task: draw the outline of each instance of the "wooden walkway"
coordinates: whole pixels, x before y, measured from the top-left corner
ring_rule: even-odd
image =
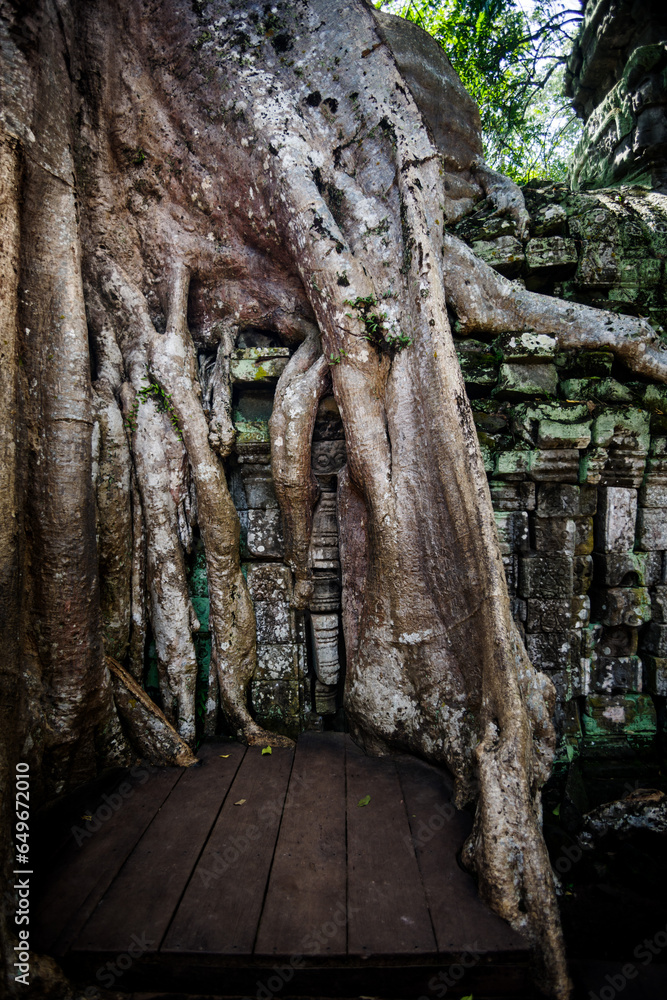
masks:
[[[125,991],[142,990],[257,997],[423,997],[531,997],[525,942],[479,900],[473,880],[458,866],[457,857],[471,820],[450,806],[451,782],[441,771],[409,757],[369,759],[343,734],[303,734],[295,751],[274,749],[271,755],[236,744],[214,743],[201,748],[202,767],[136,770],[85,815],[69,816],[69,836],[47,866],[33,928],[36,948],[54,955],[77,980]]]

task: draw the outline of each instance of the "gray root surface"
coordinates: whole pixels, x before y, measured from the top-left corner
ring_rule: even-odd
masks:
[[[173,726],[185,742],[195,735],[196,620],[187,590],[186,557],[198,527],[206,551],[213,649],[205,732],[214,731],[217,701],[240,740],[276,742],[248,712],[247,687],[256,669],[254,612],[240,566],[238,519],[227,487],[224,461],[234,442],[228,369],[236,330],[266,330],[297,349],[279,382],[271,428],[273,466],[299,608],[310,601],[308,549],[317,488],[310,471],[310,445],[318,402],[331,385],[344,423],[348,461],[338,481],[348,713],[357,740],[371,752],[410,750],[452,770],[459,804],[476,800],[476,820],[464,854],[490,904],[535,944],[543,985],[560,1000],[569,992],[553,879],[541,832],[540,792],[553,757],[553,685],[531,666],[512,621],[488,488],[448,321],[448,304],[463,330],[535,329],[554,334],[565,347],[610,346],[633,369],[665,381],[664,349],[645,323],[520,291],[490,270],[443,229],[484,196],[524,226],[527,218],[518,188],[483,165],[478,113],[433,38],[359,0],[312,0],[282,7],[269,18],[261,3],[119,0],[39,0],[21,22],[2,4],[6,91],[0,136],[0,218],[5,275],[0,286],[2,423],[0,446],[9,463],[0,480],[0,551],[10,633],[22,615],[21,656],[29,686],[13,732],[39,735],[34,761],[58,790],[127,752],[113,705],[103,647],[125,656],[130,672],[114,673],[115,698],[133,744],[154,758],[175,759]],[[142,698],[143,724],[132,725],[131,686],[141,679],[148,623],[155,639],[166,728]],[[411,339],[403,351],[370,338],[356,299],[364,297],[388,336]],[[196,351],[216,356],[201,396]],[[17,703],[16,673],[4,674],[5,706]],[[30,536],[12,516],[21,495]],[[29,583],[19,606],[18,568]]]

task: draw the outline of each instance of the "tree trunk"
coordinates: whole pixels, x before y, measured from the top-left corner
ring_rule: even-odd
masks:
[[[530,665],[512,620],[487,483],[448,321],[448,303],[462,324],[492,330],[548,327],[566,346],[607,344],[635,368],[665,381],[664,350],[646,325],[523,292],[518,295],[444,230],[484,195],[525,224],[521,192],[480,162],[479,117],[436,43],[414,26],[374,12],[363,0],[312,0],[270,8],[260,3],[42,0],[29,10],[3,4],[8,86],[0,143],[0,203],[7,274],[0,299],[3,326],[2,447],[10,460],[0,487],[0,558],[9,590],[8,629],[16,629],[18,566],[25,576],[21,653],[29,685],[17,731],[33,733],[33,758],[53,789],[80,781],[97,765],[127,756],[103,653],[122,659],[139,682],[148,622],[155,640],[164,713],[125,730],[139,750],[187,757],[169,723],[190,743],[194,738],[196,660],[192,635],[200,627],[187,594],[186,559],[197,526],[207,553],[214,677],[227,721],[241,740],[277,742],[251,718],[246,690],[256,668],[254,612],[240,565],[238,521],[227,485],[224,460],[231,447],[229,360],[233,330],[259,326],[297,349],[280,379],[271,425],[272,463],[295,583],[294,606],[308,607],[313,595],[307,556],[317,491],[309,465],[316,408],[330,381],[344,424],[348,462],[338,484],[344,621],[348,657],[345,702],[355,737],[370,753],[406,749],[452,769],[459,804],[476,801],[475,825],[464,854],[490,904],[535,943],[542,982],[555,998],[569,990],[551,871],[541,833],[540,791],[553,758],[553,686]],[[17,552],[15,436],[14,410],[20,412],[25,541]],[[212,400],[203,408],[196,362],[196,349],[217,350]],[[123,714],[134,680],[121,668],[113,668],[117,710]],[[3,673],[4,690],[16,702],[16,666]],[[16,269],[24,298],[17,303]]]

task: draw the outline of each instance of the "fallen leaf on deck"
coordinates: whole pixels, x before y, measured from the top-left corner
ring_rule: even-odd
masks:
[[[360,807],[366,806],[370,803],[371,797],[370,795],[366,795],[366,796],[359,800],[358,805]]]
[[[89,821],[93,819],[92,815],[83,815],[81,818],[86,821]]]
[[[234,805],[241,805],[245,803],[247,799],[243,798],[234,803]]]
[[[271,746],[266,746],[261,750],[262,755],[268,754],[272,754],[272,751]]]
[[[227,758],[231,755],[228,754],[226,755],[218,755],[222,758]]]

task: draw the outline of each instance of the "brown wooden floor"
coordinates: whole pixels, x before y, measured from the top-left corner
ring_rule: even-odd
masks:
[[[236,744],[212,743],[201,748],[202,767],[141,770],[87,810],[93,821],[70,815],[70,833],[45,870],[33,933],[37,948],[53,955],[79,980],[120,990],[138,989],[252,996],[391,997],[532,997],[526,970],[526,943],[480,901],[473,882],[456,860],[470,822],[467,813],[442,813],[452,788],[443,772],[409,757],[375,759],[364,756],[347,736],[333,734],[303,734],[295,751],[274,749],[271,755]]]

